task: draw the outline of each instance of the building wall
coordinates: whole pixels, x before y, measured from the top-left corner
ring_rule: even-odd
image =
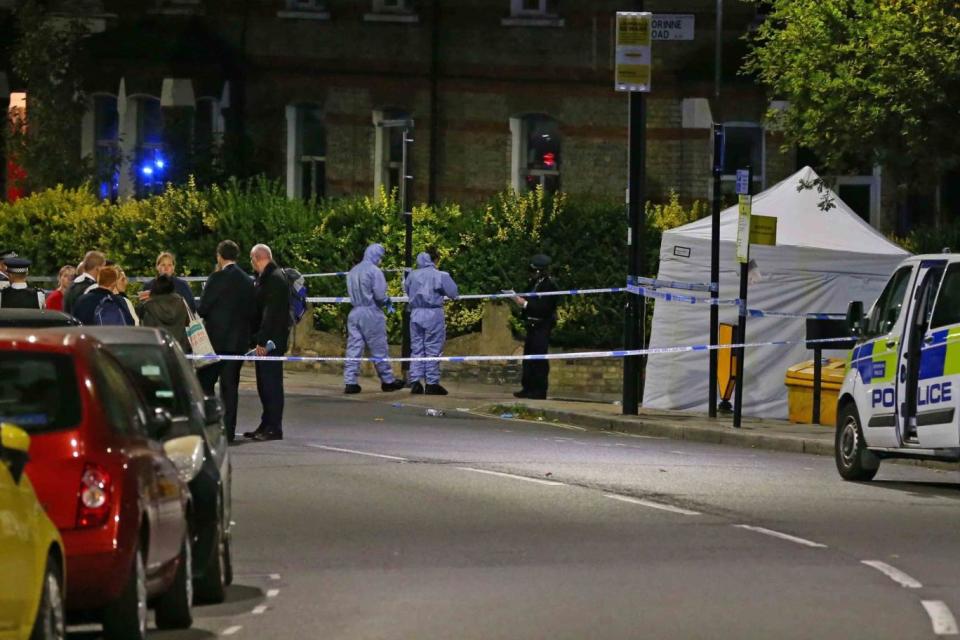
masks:
[[[614,15],[625,3],[611,0],[557,0],[559,20],[548,26],[510,19],[510,0],[422,0],[416,3],[416,22],[369,22],[372,0],[327,0],[325,18],[287,11],[287,0],[199,0],[192,4],[169,0],[102,0],[86,10],[108,16],[106,29],[136,31],[144,24],[192,25],[206,30],[226,51],[223,74],[237,84],[233,117],[242,112],[242,127],[251,144],[251,168],[282,178],[286,172],[286,106],[309,103],[323,108],[327,130],[327,193],[334,196],[372,192],[374,181],[374,110],[388,108],[408,109],[417,124],[411,153],[412,195],[415,202],[428,198],[432,165],[437,199],[477,200],[485,198],[511,184],[511,117],[537,112],[557,119],[562,137],[561,188],[571,193],[622,199],[626,184],[627,95],[613,91]],[[724,80],[719,101],[715,98],[713,80],[715,0],[647,0],[646,9],[658,13],[693,13],[697,25],[694,41],[654,42],[653,90],[648,97],[648,194],[657,200],[674,188],[685,201],[710,197],[710,129],[683,127],[682,106],[684,98],[708,98],[714,119],[759,121],[767,105],[763,95],[736,71],[742,35],[754,19],[754,7],[743,3],[725,3]],[[789,163],[768,146],[768,178],[785,175]],[[138,68],[119,59],[104,64],[114,75],[137,76]],[[190,76],[189,66],[170,66]],[[116,85],[117,76],[97,84]]]

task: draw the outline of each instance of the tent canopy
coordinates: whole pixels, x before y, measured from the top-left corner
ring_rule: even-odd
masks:
[[[753,198],[753,214],[778,217],[777,246],[751,246],[751,257],[757,264],[761,279],[748,288],[749,308],[801,314],[815,312],[842,313],[851,299],[869,303],[877,297],[897,264],[908,255],[869,226],[831,191],[834,207],[825,211],[819,207],[823,195],[815,189],[798,189],[802,180],[809,183],[819,176],[809,166]],[[802,318],[750,318],[747,330],[747,342],[796,341],[800,344],[749,349],[745,360],[744,415],[785,419],[787,410],[784,376],[788,367],[813,356],[804,348],[805,322]],[[700,352],[666,356],[649,356],[643,405],[656,408],[706,410],[708,393],[708,354]],[[709,282],[711,218],[707,217],[663,234],[658,277],[669,281]],[[650,345],[656,347],[706,344],[709,340],[709,306],[660,302],[656,303]],[[739,266],[735,258],[738,209],[735,205],[721,213],[720,250],[720,298],[736,298],[739,291]],[[737,323],[736,307],[721,307],[720,322]]]

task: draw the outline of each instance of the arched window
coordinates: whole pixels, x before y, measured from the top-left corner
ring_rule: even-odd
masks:
[[[512,184],[515,189],[522,192],[529,191],[541,186],[549,193],[559,191],[562,162],[562,142],[558,122],[549,116],[541,114],[529,114],[511,119],[513,174]]]

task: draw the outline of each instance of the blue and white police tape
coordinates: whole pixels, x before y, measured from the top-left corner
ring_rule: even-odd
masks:
[[[628,276],[627,281],[628,286],[633,285],[637,285],[646,286],[654,288],[663,288],[707,292],[712,292],[720,290],[717,283],[691,283],[642,277]]]
[[[747,316],[754,318],[772,317],[781,318],[820,319],[820,320],[839,319],[846,317],[846,313],[797,313],[768,311],[757,309],[747,309]]]
[[[694,352],[707,352],[715,350],[764,347],[769,346],[788,346],[798,344],[845,342],[850,338],[828,338],[815,340],[783,341],[722,345],[700,345],[639,349],[521,355],[434,356],[430,357],[388,357],[384,358],[332,356],[269,356],[189,355],[188,358],[195,360],[213,359],[245,361],[312,362],[443,362],[453,363],[487,361],[563,360],[572,359],[590,359],[613,358]]]
[[[719,299],[691,296],[683,294],[677,294],[660,291],[656,289],[635,285],[629,285],[625,288],[630,292],[647,298],[663,300],[669,302],[674,302],[692,304],[700,304],[724,306],[740,306],[740,298],[726,299]]]
[[[573,289],[545,292],[527,292],[523,293],[505,292],[494,294],[468,294],[459,296],[457,300],[479,300],[502,299],[511,299],[517,296],[528,298],[535,298],[555,296],[578,295],[587,295],[609,293],[620,293],[628,290],[624,287],[611,287],[607,288],[583,289]],[[337,297],[308,297],[306,302],[324,304],[341,304],[350,302],[349,296],[339,296]],[[390,302],[399,303],[409,302],[408,296],[396,296],[390,298]]]

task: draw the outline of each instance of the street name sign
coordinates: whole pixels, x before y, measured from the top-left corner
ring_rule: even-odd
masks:
[[[625,92],[650,92],[652,59],[651,48],[651,35],[652,14],[648,12],[616,12],[616,41],[615,90]]]
[[[655,14],[652,18],[652,39],[659,41],[690,41],[694,40],[695,28],[695,16],[692,14]]]

